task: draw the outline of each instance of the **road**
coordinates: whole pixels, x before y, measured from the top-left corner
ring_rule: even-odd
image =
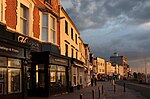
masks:
[[[148,99],[150,99],[150,85],[146,84],[140,84],[136,82],[132,81],[116,81],[116,84],[123,86],[124,86],[124,82],[125,83],[127,88],[134,90],[137,92],[138,92],[143,96]]]
[[[51,96],[47,98],[38,97],[40,98],[34,97],[30,97],[27,99],[80,99],[80,94],[83,94],[83,98],[81,99],[93,99],[92,97],[92,90],[96,91],[95,92],[95,97],[94,99],[146,99],[146,98],[142,96],[139,92],[133,91],[135,90],[126,89],[126,92],[123,91],[123,87],[119,85],[116,85],[116,90],[114,93],[114,87],[111,82],[107,81],[108,82],[97,82],[97,86],[93,86],[93,87],[90,86],[79,90],[75,90],[73,93],[69,93],[61,95]],[[98,87],[100,87],[101,93],[99,98]],[[103,86],[104,91],[103,89],[103,95],[102,92],[102,84]]]

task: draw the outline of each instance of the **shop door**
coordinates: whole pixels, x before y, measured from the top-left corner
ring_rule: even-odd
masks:
[[[35,66],[32,70],[32,76],[31,74],[32,78],[31,76],[32,82],[32,90],[31,88],[32,92],[32,95],[30,96],[47,96],[48,91],[47,93],[47,86],[46,81],[47,75],[46,77],[47,74],[44,64],[35,64],[37,65],[33,65]]]
[[[47,93],[46,90],[46,79],[45,81],[46,75],[45,68],[44,64],[40,64],[36,65],[36,90],[38,95],[41,96],[45,96],[45,93]]]

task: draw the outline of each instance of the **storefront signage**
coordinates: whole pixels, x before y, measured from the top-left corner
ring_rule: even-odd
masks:
[[[67,66],[68,64],[68,60],[63,59],[59,58],[51,57],[50,59],[52,64],[64,65]]]
[[[15,46],[9,44],[3,43],[0,42],[0,55],[3,55],[17,57],[24,58],[24,49],[19,47]]]
[[[18,36],[18,42],[23,43],[27,43],[28,37]]]
[[[31,50],[35,50],[33,49],[37,50],[40,50],[40,46],[39,42],[31,38],[25,36],[19,35],[18,34],[16,39],[17,41],[18,42],[27,44],[31,46]]]
[[[83,67],[83,65],[78,63],[74,61],[74,63],[73,61],[74,65],[81,67]]]
[[[19,53],[19,50],[18,50],[14,48],[4,46],[0,45],[0,50],[2,50],[12,52]]]

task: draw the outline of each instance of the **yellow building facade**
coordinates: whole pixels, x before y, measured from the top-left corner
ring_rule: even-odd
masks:
[[[83,42],[81,38],[80,39],[80,34],[78,30],[74,24],[71,19],[66,12],[63,7],[60,7],[60,49],[61,55],[63,55],[69,58],[70,58],[71,61],[70,68],[69,74],[70,72],[69,78],[70,84],[72,87],[76,87],[78,88],[84,85],[84,68],[85,58],[84,60],[85,56],[85,50]]]

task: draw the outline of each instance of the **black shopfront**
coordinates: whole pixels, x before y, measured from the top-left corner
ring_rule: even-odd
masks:
[[[32,52],[31,55],[32,55],[31,60],[32,61],[31,66],[31,81],[30,96],[44,96],[48,97],[49,95],[60,94],[68,91],[68,79],[69,81],[68,72],[69,60],[67,57],[63,56],[60,55],[60,51],[59,47],[56,46],[52,44],[48,43],[42,43],[41,48],[41,52]]]
[[[26,76],[26,71],[27,63],[29,59],[30,47],[26,44],[20,43],[22,42],[17,42],[15,39],[15,34],[17,33],[13,33],[10,31],[6,30],[6,26],[2,24],[0,24],[0,99],[24,99],[26,96]]]

